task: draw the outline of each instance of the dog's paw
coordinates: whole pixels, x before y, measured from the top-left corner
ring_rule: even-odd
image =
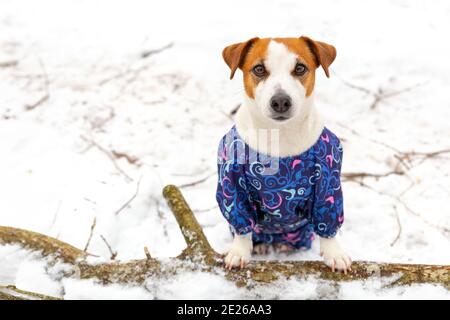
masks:
[[[349,256],[340,246],[336,239],[332,238],[329,239],[325,238],[320,238],[320,253],[324,260],[324,263],[331,268],[333,272],[336,270],[344,272],[345,274],[349,271],[351,271],[351,264],[352,262]]]
[[[243,268],[249,263],[251,256],[253,245],[251,237],[251,233],[245,235],[235,235],[232,246],[228,252],[225,256],[224,260],[226,268],[230,270],[235,267]]]

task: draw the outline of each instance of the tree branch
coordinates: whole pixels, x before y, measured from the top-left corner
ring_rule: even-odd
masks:
[[[171,185],[164,187],[163,194],[174,214],[187,244],[186,248],[179,256],[169,260],[159,261],[146,253],[143,259],[126,262],[117,262],[97,264],[90,264],[85,261],[86,253],[70,245],[50,237],[30,231],[8,227],[0,227],[0,244],[20,244],[26,248],[39,251],[45,256],[51,256],[62,261],[73,265],[73,271],[72,276],[84,279],[95,278],[104,283],[112,283],[140,284],[158,277],[169,277],[182,272],[198,270],[224,276],[239,286],[248,286],[256,284],[267,284],[282,278],[306,278],[311,276],[330,281],[346,281],[372,279],[391,279],[391,285],[403,285],[417,283],[434,283],[443,285],[450,290],[450,266],[441,265],[397,264],[366,262],[353,262],[352,267],[352,272],[345,274],[331,272],[327,266],[321,261],[252,261],[244,270],[224,270],[222,256],[213,250],[191,210],[177,187]]]
[[[62,300],[62,299],[38,293],[23,290],[19,289],[15,286],[11,285],[6,286],[0,285],[0,300]]]

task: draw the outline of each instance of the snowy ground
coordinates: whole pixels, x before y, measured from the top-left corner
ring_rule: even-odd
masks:
[[[239,77],[229,82],[229,71],[221,57],[221,50],[226,45],[256,36],[299,36],[303,34],[334,44],[339,52],[329,80],[319,71],[316,89],[317,106],[328,119],[327,126],[337,133],[345,144],[344,172],[388,173],[398,164],[397,151],[430,152],[450,148],[450,72],[448,34],[450,27],[450,4],[446,1],[268,1],[263,4],[259,1],[100,1],[2,0],[0,4],[0,192],[0,224],[28,229],[49,235],[84,249],[95,217],[96,225],[88,251],[108,261],[110,253],[101,236],[106,239],[121,261],[144,257],[143,247],[147,246],[154,257],[175,256],[186,246],[175,221],[162,199],[161,190],[165,184],[184,184],[210,177],[205,181],[182,190],[215,249],[225,252],[231,240],[227,226],[215,203],[216,148],[220,137],[233,125],[228,113],[239,103],[243,90]],[[340,236],[354,260],[438,264],[450,264],[450,165],[450,152],[432,157],[413,156],[406,174],[363,179],[364,185],[349,181],[344,183],[346,221]],[[0,284],[15,284],[20,288],[67,298],[313,298],[450,298],[450,293],[441,287],[428,285],[385,290],[379,282],[349,283],[333,289],[313,278],[307,281],[281,280],[270,288],[238,289],[221,278],[199,273],[187,274],[142,288],[104,287],[91,282],[59,278],[63,265],[49,271],[40,256],[15,246],[2,246],[0,250]],[[381,100],[372,111],[373,96],[359,87],[386,93],[406,91]],[[270,258],[319,259],[316,243],[310,252]],[[129,206],[116,215],[117,210],[134,194],[140,179],[139,193]],[[142,58],[143,53],[168,46],[165,50]],[[49,98],[32,108],[47,93]],[[115,166],[109,155],[116,153]]]

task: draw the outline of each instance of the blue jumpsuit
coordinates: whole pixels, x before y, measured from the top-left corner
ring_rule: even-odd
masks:
[[[234,125],[221,141],[218,150],[218,180],[216,197],[220,210],[227,221],[233,234],[244,234],[252,232],[253,243],[282,243],[298,249],[309,249],[315,234],[327,238],[334,237],[344,220],[342,191],[340,179],[343,151],[339,139],[325,127],[320,136],[313,146],[296,156],[276,157],[259,153],[249,147],[239,135]]]

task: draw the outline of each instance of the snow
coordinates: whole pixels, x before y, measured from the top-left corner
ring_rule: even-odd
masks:
[[[167,184],[184,184],[210,176],[206,181],[182,190],[213,246],[219,252],[225,251],[231,240],[226,223],[214,203],[217,142],[233,123],[227,115],[239,102],[243,91],[239,76],[229,82],[229,71],[221,57],[223,46],[255,36],[308,36],[334,44],[339,52],[329,80],[318,69],[316,91],[317,106],[327,119],[327,126],[340,136],[344,144],[344,172],[384,173],[393,169],[396,163],[392,149],[374,141],[381,141],[401,151],[435,151],[450,147],[449,71],[447,33],[450,27],[450,4],[446,1],[317,1],[240,1],[99,1],[3,0],[0,5],[0,63],[17,59],[17,66],[0,67],[0,186],[0,224],[28,229],[49,235],[84,249],[95,217],[97,222],[87,251],[98,256],[92,262],[109,261],[111,254],[101,236],[108,242],[120,261],[145,257],[143,247],[147,246],[154,257],[165,258],[177,255],[185,245],[177,224],[161,196],[162,187]],[[346,221],[339,237],[354,259],[388,262],[450,264],[450,238],[442,229],[450,227],[450,180],[449,153],[422,161],[415,161],[406,175],[364,180],[373,190],[352,182],[344,183]],[[144,287],[103,286],[88,280],[62,279],[64,266],[46,267],[46,260],[17,246],[0,246],[0,284],[14,284],[23,289],[71,299],[236,298],[376,298],[400,299],[413,298],[450,298],[449,292],[439,286],[425,285],[388,289],[370,281],[346,283],[335,289],[314,278],[305,281],[281,280],[268,288],[240,289],[217,276],[200,273],[188,273]],[[375,92],[381,87],[387,93],[413,87],[408,91],[384,100],[371,110],[373,96],[348,86],[347,81]],[[316,242],[311,251],[287,256],[269,255],[271,259],[320,259]],[[122,174],[102,149],[124,153],[139,159],[134,165],[122,158],[116,160]],[[32,110],[26,111],[24,107],[37,101],[46,93],[47,77],[49,99]],[[116,215],[117,210],[134,195],[140,178],[139,192],[129,206]],[[143,59],[141,53],[170,45],[166,50]],[[391,246],[398,232],[397,213],[401,226],[400,238]],[[397,195],[413,212],[396,200]]]

